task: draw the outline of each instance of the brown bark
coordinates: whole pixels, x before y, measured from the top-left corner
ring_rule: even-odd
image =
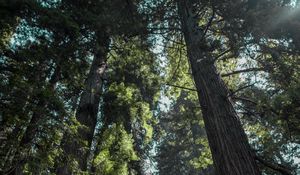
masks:
[[[85,149],[77,142],[71,143],[66,143],[64,146],[65,153],[75,155],[75,160],[78,161],[80,170],[85,172],[87,169],[88,157],[92,141],[94,136],[94,132],[97,121],[98,110],[100,101],[100,97],[102,92],[103,77],[107,66],[106,63],[108,51],[109,43],[109,37],[102,35],[98,35],[98,44],[99,44],[96,48],[95,55],[87,78],[85,84],[85,88],[83,92],[80,97],[80,101],[77,110],[76,118],[78,122],[83,126],[78,129],[79,138],[82,141],[86,142]],[[66,164],[62,167],[58,168],[57,174],[71,174],[72,170],[68,170],[68,166]]]
[[[86,83],[86,88],[84,92],[83,92],[81,96],[76,118],[79,123],[89,129],[82,129],[79,133],[82,138],[88,143],[88,148],[90,148],[93,139],[94,131],[97,121],[97,117],[100,98],[102,91],[103,77],[106,67],[107,67],[106,62],[106,57],[108,50],[108,38],[103,39],[105,40],[100,40],[103,42],[95,56],[94,60],[93,60],[89,74]],[[80,162],[80,166],[84,171],[86,168],[86,158]],[[82,154],[78,156],[87,158],[88,154],[84,156]]]
[[[214,58],[202,46],[204,41],[203,36],[203,32],[199,29],[197,21],[193,12],[191,1],[187,0],[178,0],[178,9],[181,20],[181,25],[187,48],[188,58],[190,62],[194,79],[196,86],[205,124],[206,131],[213,158],[215,168],[217,175],[256,175],[260,174],[259,169],[253,156],[246,136],[238,117],[228,96],[229,93],[226,86],[218,73],[214,64]]]

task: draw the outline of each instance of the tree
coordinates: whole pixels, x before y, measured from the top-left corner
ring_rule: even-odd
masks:
[[[83,75],[87,66],[85,58],[87,54],[87,47],[83,47],[86,43],[77,41],[81,40],[76,26],[66,13],[58,13],[62,11],[56,9],[56,5],[42,4],[32,1],[28,1],[23,4],[26,8],[16,12],[21,21],[16,30],[14,41],[3,53],[2,59],[8,69],[2,74],[6,80],[3,86],[5,90],[2,97],[5,99],[3,104],[7,110],[3,110],[3,125],[9,140],[4,145],[7,154],[3,156],[6,164],[3,169],[8,173],[12,173],[25,170],[35,172],[42,172],[52,167],[53,159],[61,152],[57,145],[60,141],[62,132],[63,124],[59,121],[66,117],[70,105],[69,101],[74,93],[81,87],[81,75]],[[65,24],[63,29],[58,24]],[[65,92],[64,88],[70,90]],[[20,111],[19,115],[16,111]]]
[[[0,4],[0,116],[0,174],[123,174],[140,175],[152,173],[165,174],[245,174],[299,174],[298,156],[300,152],[299,143],[299,2],[286,0],[218,1],[170,0],[113,0],[109,1],[89,0],[24,0],[20,1],[2,0]]]
[[[112,1],[109,3],[105,2],[92,1],[88,4],[84,3],[80,1],[76,2],[72,2],[66,1],[67,5],[71,4],[71,8],[75,8],[77,11],[77,19],[79,23],[83,23],[83,25],[95,33],[95,43],[93,59],[89,74],[86,80],[85,88],[81,95],[79,105],[77,110],[76,119],[81,125],[78,129],[79,138],[83,140],[71,143],[65,143],[64,149],[68,154],[73,153],[75,160],[79,163],[80,171],[86,171],[89,163],[88,157],[90,151],[96,125],[97,121],[98,110],[100,99],[103,83],[104,75],[107,65],[107,55],[109,51],[110,40],[116,35],[133,36],[139,33],[143,34],[144,30],[143,22],[139,17],[134,1]],[[57,170],[59,174],[68,174],[69,172],[67,165],[65,165]],[[129,29],[124,26],[129,25],[135,20],[141,22],[135,27]],[[87,9],[91,11],[84,18],[80,14],[87,12]],[[81,142],[86,144],[77,144]],[[93,21],[96,19],[101,21]]]
[[[103,99],[103,104],[101,127],[99,134],[98,144],[95,155],[94,166],[97,172],[101,172],[104,174],[116,174],[121,164],[125,167],[123,172],[141,174],[145,174],[144,164],[148,149],[153,133],[153,125],[155,122],[153,110],[155,110],[157,103],[157,98],[160,84],[159,67],[155,55],[147,49],[149,45],[141,40],[139,36],[125,41],[119,37],[114,39],[114,43],[112,47],[112,51],[108,62],[109,66],[107,77],[109,77]],[[125,137],[117,137],[110,127],[114,127],[121,132],[128,135]],[[126,150],[122,144],[126,142]],[[130,140],[125,140],[130,136]],[[115,168],[107,168],[111,166]]]
[[[178,9],[181,20],[182,29],[183,31],[187,48],[188,57],[191,64],[191,67],[198,94],[201,107],[207,135],[209,142],[216,171],[219,174],[260,174],[254,156],[248,143],[247,137],[244,131],[232,104],[228,96],[229,93],[227,88],[217,72],[214,63],[214,59],[210,53],[204,48],[207,44],[204,37],[206,32],[197,27],[197,17],[193,8],[194,4],[190,1],[178,1]]]
[[[196,94],[182,90],[176,102],[166,114],[162,114],[159,120],[160,122],[160,134],[161,132],[160,142],[158,142],[158,147],[157,160],[159,173],[163,175],[172,173],[173,174],[179,173],[180,174],[213,174],[212,166],[212,160],[202,120],[199,119],[200,115],[200,111],[197,105],[197,99],[192,99]]]

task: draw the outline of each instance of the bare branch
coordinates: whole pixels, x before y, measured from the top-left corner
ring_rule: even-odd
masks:
[[[233,96],[232,99],[236,99],[237,100],[249,102],[255,105],[257,105],[257,102],[256,102],[251,99],[243,97]]]
[[[201,38],[201,40],[203,40],[209,28],[212,24],[212,22],[215,16],[215,10],[216,9],[212,8],[212,15],[207,24],[205,29]]]
[[[256,83],[252,83],[252,84],[241,87],[234,91],[229,94],[228,97],[231,97],[232,96],[238,92],[245,89],[254,85]]]
[[[284,175],[292,175],[291,170],[285,166],[283,165],[272,162],[272,163],[263,159],[263,158],[258,156],[258,155],[255,156],[256,160],[257,160],[262,164],[267,167],[278,172],[279,172]]]
[[[217,56],[216,57],[214,60],[214,63],[216,61],[223,56],[232,50],[233,49],[229,49],[223,52]]]
[[[168,83],[164,85],[171,86],[177,88],[179,88],[191,91],[196,91],[197,93],[197,90],[195,89],[190,88],[176,85],[171,84]]]
[[[250,68],[246,69],[238,70],[232,72],[223,74],[220,76],[225,77],[226,77],[237,74],[241,73],[252,72],[259,71],[263,71],[266,69],[264,68]]]

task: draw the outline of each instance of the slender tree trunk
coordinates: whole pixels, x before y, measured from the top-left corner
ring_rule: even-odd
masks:
[[[228,91],[226,86],[217,72],[212,56],[201,45],[205,42],[202,38],[204,32],[199,29],[197,20],[193,12],[191,1],[187,0],[178,0],[177,2],[179,14],[181,18],[181,25],[187,48],[188,58],[190,62],[194,79],[196,86],[205,124],[207,135],[213,158],[215,168],[218,175],[256,175],[260,174],[259,169],[257,165],[248,143],[247,137],[231,102],[228,97]]]
[[[42,118],[42,109],[46,108],[48,104],[48,100],[47,102],[46,99],[42,99],[38,101],[37,107],[40,108],[36,111],[33,111],[33,113],[28,123],[28,125],[25,129],[24,133],[22,133],[22,136],[20,141],[16,147],[17,147],[17,154],[21,155],[21,150],[18,150],[19,149],[21,149],[21,147],[27,147],[29,150],[33,143],[33,141],[38,131],[38,124]],[[16,165],[9,170],[7,174],[19,174],[23,171],[23,167],[26,162],[28,158],[26,154],[25,157],[15,157],[15,159],[20,159],[16,161]],[[57,82],[58,82],[60,75],[61,70],[59,66],[57,66],[49,82],[49,87],[51,91],[55,91]]]
[[[132,135],[134,142],[133,146],[134,150],[137,154],[140,159],[141,160],[131,160],[128,164],[130,171],[130,173],[128,174],[142,175],[144,174],[143,169],[143,150],[140,146],[144,143],[143,142],[138,134],[139,129],[141,129],[140,127],[138,128],[137,129],[129,118],[127,119],[125,119],[123,123],[126,131],[128,134],[132,134]]]
[[[102,35],[98,35],[98,44],[100,44],[96,46],[96,51],[89,73],[85,83],[85,89],[81,95],[79,105],[77,111],[76,118],[78,122],[83,126],[78,129],[79,138],[84,142],[88,144],[83,149],[81,144],[75,143],[70,144],[70,143],[65,144],[64,147],[65,153],[70,154],[74,154],[77,162],[78,160],[79,167],[82,172],[87,170],[88,157],[94,134],[95,127],[96,127],[98,111],[100,101],[100,97],[102,92],[103,77],[107,66],[106,62],[109,49],[109,37]],[[71,174],[72,170],[68,170],[68,166],[66,164],[61,167],[57,169],[57,174]]]

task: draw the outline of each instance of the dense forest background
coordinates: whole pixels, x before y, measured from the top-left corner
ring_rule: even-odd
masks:
[[[0,174],[14,175],[29,174],[35,175],[46,174],[67,175],[71,174],[128,175],[255,175],[261,174],[272,175],[300,175],[300,3],[296,0],[97,0],[0,0]]]

